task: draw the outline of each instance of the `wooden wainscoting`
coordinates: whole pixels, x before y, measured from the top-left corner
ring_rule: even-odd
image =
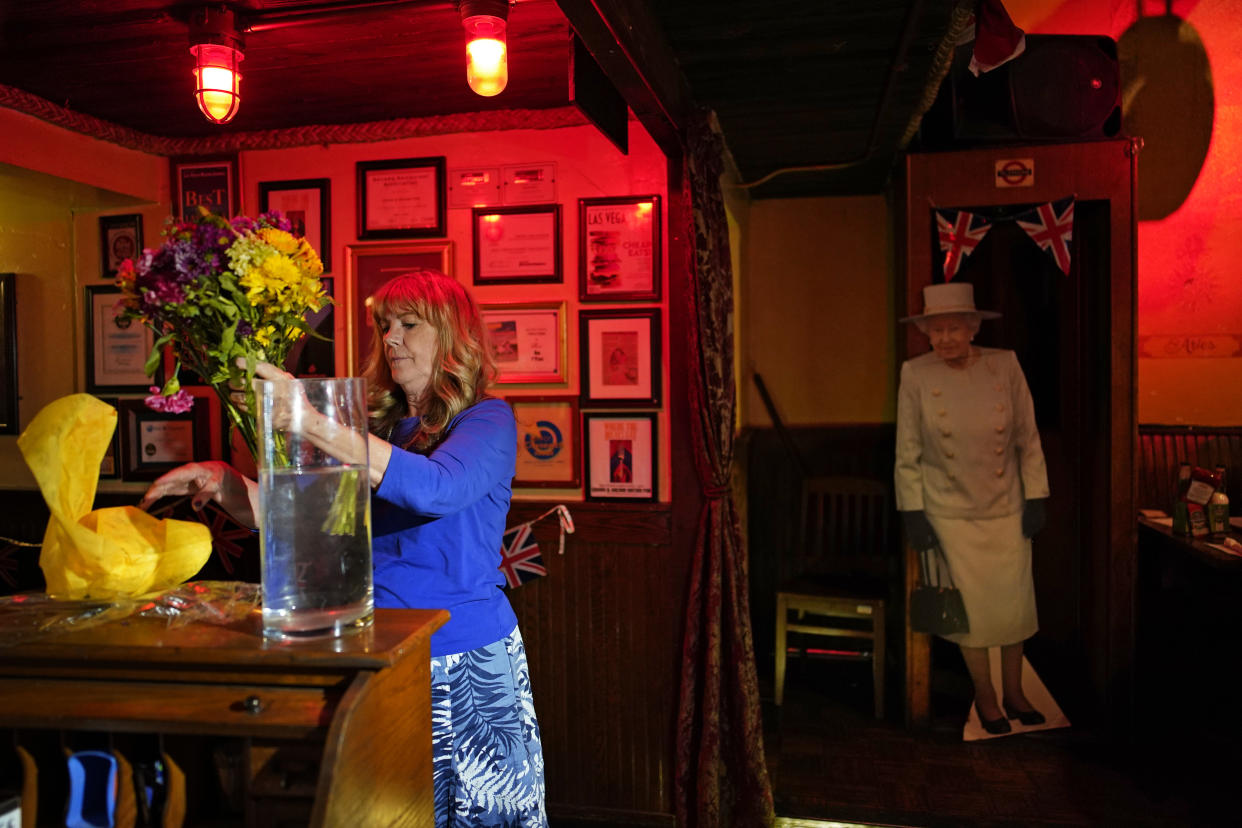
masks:
[[[575,503],[567,503],[578,531],[566,537],[564,556],[557,555],[558,521],[550,516],[533,527],[549,575],[510,591],[527,649],[546,762],[548,809],[553,816],[625,824],[671,825],[674,742],[688,556],[670,554],[673,514],[669,505]],[[540,516],[552,503],[514,502],[509,515],[509,526]]]

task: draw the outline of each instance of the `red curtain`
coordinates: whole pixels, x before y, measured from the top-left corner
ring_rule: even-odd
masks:
[[[774,819],[772,792],[766,768],[748,596],[748,565],[731,490],[735,413],[732,318],[732,275],[727,222],[719,182],[723,167],[723,142],[710,112],[698,112],[687,129],[684,168],[689,206],[679,217],[692,261],[682,263],[690,278],[688,325],[685,344],[691,357],[690,397],[697,472],[705,497],[699,519],[686,614],[678,720],[675,795],[678,824],[684,828],[742,828],[771,825]]]

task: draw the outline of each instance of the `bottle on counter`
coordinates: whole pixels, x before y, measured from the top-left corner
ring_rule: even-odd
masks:
[[[1182,462],[1179,467],[1175,493],[1175,500],[1173,506],[1173,519],[1172,530],[1174,534],[1189,535],[1190,531],[1188,519],[1188,511],[1185,497],[1191,481],[1191,464]]]
[[[1229,500],[1225,490],[1225,467],[1217,465],[1214,473],[1220,478],[1216,489],[1210,497],[1206,508],[1209,532],[1213,538],[1222,539],[1228,535],[1230,529],[1229,510]]]

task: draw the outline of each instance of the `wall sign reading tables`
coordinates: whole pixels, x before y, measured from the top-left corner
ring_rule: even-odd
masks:
[[[358,239],[387,239],[429,237],[442,237],[446,235],[446,167],[445,156],[360,162],[356,163],[358,200]]]
[[[579,296],[582,301],[644,300],[659,300],[661,295],[661,216],[659,195],[579,199]]]

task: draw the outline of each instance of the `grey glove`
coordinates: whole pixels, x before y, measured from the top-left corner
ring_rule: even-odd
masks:
[[[1022,517],[1022,533],[1025,538],[1031,538],[1043,528],[1046,522],[1046,498],[1026,500]]]
[[[939,543],[938,538],[924,511],[900,511],[907,540],[915,549],[921,552],[936,547]]]

